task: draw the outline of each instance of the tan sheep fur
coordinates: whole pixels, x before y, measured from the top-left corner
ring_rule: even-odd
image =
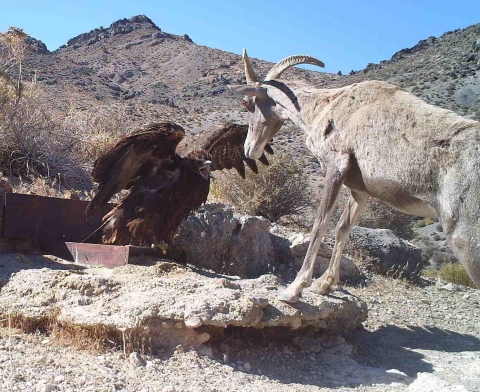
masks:
[[[295,280],[279,295],[282,300],[293,302],[298,300],[304,287],[312,285],[311,290],[325,295],[339,279],[339,265],[342,252],[350,231],[369,196],[379,200],[405,213],[427,217],[438,217],[453,251],[463,264],[476,285],[480,286],[480,123],[426,103],[417,97],[393,85],[379,81],[367,81],[336,89],[315,89],[298,82],[284,82],[277,79],[283,71],[294,64],[305,63],[324,64],[308,56],[295,56],[295,61],[284,59],[271,69],[265,82],[257,82],[252,69],[245,66],[251,84],[229,87],[238,94],[247,96],[246,106],[250,113],[250,129],[245,145],[245,154],[251,158],[257,158],[264,146],[279,130],[286,119],[290,119],[307,133],[307,145],[327,171],[324,190],[312,233],[312,238],[304,263]],[[350,190],[350,199],[337,225],[335,245],[330,264],[323,276],[312,283],[313,266],[342,185]],[[250,62],[244,52],[244,63]]]

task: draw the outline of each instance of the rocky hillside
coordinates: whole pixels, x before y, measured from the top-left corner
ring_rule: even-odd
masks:
[[[480,119],[480,23],[463,29],[447,32],[438,38],[432,37],[420,41],[414,47],[401,50],[394,54],[389,61],[383,61],[378,64],[369,64],[364,70],[357,72],[351,72],[351,81],[370,79],[385,80],[403,87],[431,103],[457,112],[465,116]]]
[[[50,53],[42,42],[31,38],[32,52],[25,67],[45,88],[51,97],[52,108],[63,113],[70,109],[79,110],[105,105],[113,105],[125,115],[126,128],[150,121],[167,119],[178,122],[191,132],[196,132],[223,121],[246,122],[245,112],[239,101],[228,89],[226,85],[245,82],[241,55],[196,45],[187,34],[180,36],[164,32],[147,17],[142,15],[114,22],[107,28],[101,27],[73,38],[57,50]],[[464,29],[448,32],[438,38],[433,37],[420,41],[414,48],[403,49],[379,64],[369,64],[365,69],[345,75],[331,74],[295,68],[285,72],[285,78],[304,79],[318,87],[337,87],[369,79],[381,79],[402,86],[430,102],[480,120],[480,23]],[[303,134],[288,124],[275,141],[276,147],[287,146],[299,157],[307,156],[305,166],[315,185],[319,168],[315,158],[306,151]],[[274,64],[253,58],[253,66],[258,76],[263,77]]]
[[[128,109],[127,114],[141,116],[144,121],[151,117],[172,116],[180,119],[194,129],[211,119],[234,117],[239,110],[238,100],[225,88],[228,83],[242,83],[244,79],[240,55],[202,46],[196,45],[188,35],[178,36],[164,32],[146,16],[136,16],[114,22],[107,28],[101,27],[73,38],[54,52],[50,52],[40,41],[32,39],[33,54],[29,59],[29,68],[32,73],[36,70],[38,80],[54,93],[58,107],[63,107],[72,96],[82,97],[82,101],[123,102]],[[448,32],[438,38],[432,37],[421,41],[412,48],[403,49],[379,64],[369,64],[364,70],[353,72],[346,76],[297,69],[286,72],[286,78],[300,78],[308,80],[317,86],[330,87],[345,85],[367,79],[386,80],[406,88],[431,102],[471,117],[480,118],[479,107],[480,79],[480,23],[464,29]],[[259,75],[264,75],[272,64],[254,58],[254,68]]]

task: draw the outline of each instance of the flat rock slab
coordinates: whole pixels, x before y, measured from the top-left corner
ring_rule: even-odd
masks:
[[[293,330],[308,327],[330,333],[337,333],[357,327],[367,318],[367,306],[357,298],[343,291],[338,291],[329,296],[322,296],[306,291],[303,298],[297,304],[288,304],[277,300],[277,290],[285,285],[273,275],[265,275],[255,279],[239,279],[181,266],[168,262],[159,262],[149,266],[127,265],[113,269],[99,268],[76,270],[45,268],[29,268],[28,263],[21,259],[11,262],[28,264],[5,278],[0,293],[0,314],[9,314],[29,320],[40,320],[54,317],[59,323],[90,328],[103,327],[121,331],[139,331],[157,346],[170,346],[181,343],[199,345],[210,339],[213,329],[224,330],[228,326],[257,328],[286,327]]]

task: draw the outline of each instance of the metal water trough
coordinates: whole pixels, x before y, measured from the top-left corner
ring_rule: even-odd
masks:
[[[101,225],[103,216],[111,210],[113,206],[109,204],[97,212],[86,222],[85,211],[88,201],[74,200],[25,194],[6,193],[5,198],[3,226],[3,237],[9,239],[29,239],[44,253],[54,255],[66,260],[86,266],[94,266],[98,265],[113,267],[128,264],[130,256],[158,254],[158,250],[142,247],[106,245],[83,243],[81,242]]]

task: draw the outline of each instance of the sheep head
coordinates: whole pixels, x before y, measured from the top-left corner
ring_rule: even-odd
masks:
[[[249,128],[247,137],[245,143],[245,155],[250,158],[258,159],[262,154],[265,146],[279,130],[287,118],[289,118],[292,109],[299,110],[298,103],[294,94],[286,85],[275,80],[280,77],[284,71],[293,66],[300,64],[311,64],[324,67],[324,63],[310,56],[300,55],[289,56],[277,63],[268,73],[264,82],[258,82],[250,60],[245,49],[243,51],[243,58],[247,85],[232,85],[228,87],[236,94],[244,97],[243,103],[249,113]]]

